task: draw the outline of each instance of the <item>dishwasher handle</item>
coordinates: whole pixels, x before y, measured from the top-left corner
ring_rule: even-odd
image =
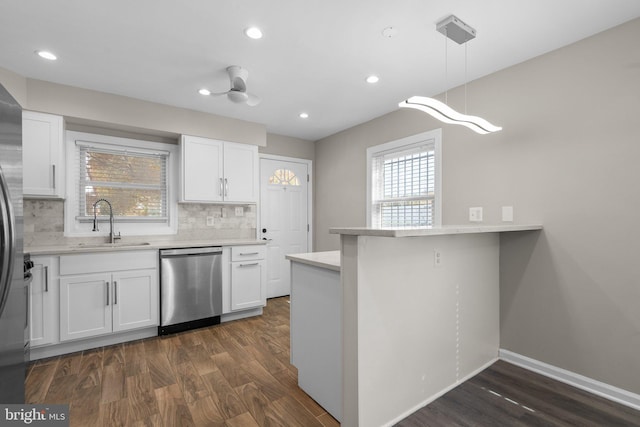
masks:
[[[200,248],[193,248],[171,249],[164,249],[159,251],[161,258],[192,256],[209,255],[222,254],[222,247],[202,247]]]

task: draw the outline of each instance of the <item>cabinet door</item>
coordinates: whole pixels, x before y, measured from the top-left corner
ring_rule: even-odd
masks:
[[[257,202],[258,196],[258,153],[257,146],[225,142],[224,149],[224,182],[225,186],[224,191],[225,201],[230,202]]]
[[[231,310],[234,311],[263,306],[264,305],[263,276],[265,265],[264,259],[257,261],[235,262],[231,263]]]
[[[64,197],[63,132],[63,118],[55,115],[23,111],[23,191],[25,196]]]
[[[60,340],[64,341],[107,334],[112,331],[112,289],[111,276],[108,272],[101,274],[96,274],[62,277],[60,279]]]
[[[147,269],[113,273],[113,332],[158,325],[158,278],[156,269]]]
[[[33,258],[34,266],[31,271],[33,278],[30,284],[29,301],[29,323],[30,343],[31,347],[36,347],[41,345],[50,344],[55,341],[53,323],[54,321],[53,316],[54,314],[53,305],[55,301],[53,297],[54,287],[51,278],[51,260],[48,258],[41,259]]]
[[[201,202],[215,202],[223,200],[224,185],[223,174],[223,142],[209,139],[187,136],[182,137],[182,156],[181,163],[182,193],[181,197],[182,201]]]

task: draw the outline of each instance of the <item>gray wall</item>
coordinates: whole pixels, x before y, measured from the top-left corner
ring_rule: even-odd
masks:
[[[266,144],[266,127],[261,124],[140,100],[132,98],[26,78],[0,67],[0,81],[14,96],[24,109],[60,115],[65,117],[67,123],[97,127],[111,127],[121,131],[143,134],[158,135],[165,138],[185,134],[263,146]]]
[[[542,222],[544,232],[502,235],[501,268],[501,347],[636,393],[640,392],[640,264],[635,258],[640,254],[640,166],[640,131],[637,125],[640,109],[640,19],[634,21],[468,84],[468,110],[504,127],[502,133],[480,136],[465,128],[441,124],[416,111],[397,111],[316,142],[316,188],[315,192],[316,250],[338,249],[338,238],[327,234],[329,226],[365,226],[365,147],[439,127],[443,127],[443,224],[467,224],[469,206],[484,206],[485,223],[499,223],[501,206],[514,205],[515,222]],[[449,92],[449,104],[462,110],[464,105],[462,88]]]
[[[298,138],[275,134],[267,134],[266,141],[266,146],[259,147],[259,152],[265,154],[270,154],[303,159],[314,160],[315,148],[314,142]]]
[[[0,68],[0,82],[12,95],[20,105],[24,108],[27,102],[27,88],[26,79],[22,76],[4,68]]]

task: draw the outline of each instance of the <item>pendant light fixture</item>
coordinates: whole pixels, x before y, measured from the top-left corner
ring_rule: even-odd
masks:
[[[480,134],[486,134],[502,130],[502,128],[494,125],[482,118],[475,116],[459,113],[445,103],[432,98],[420,96],[413,96],[400,103],[398,107],[405,108],[413,108],[424,112],[445,123],[462,125]],[[451,15],[438,23],[436,29],[450,39],[459,44],[463,44],[476,37],[476,30],[469,26],[453,15]],[[465,76],[465,106],[466,104],[466,74]],[[445,41],[445,64],[447,60],[446,53],[446,38]],[[465,45],[465,75],[466,73],[466,47]]]

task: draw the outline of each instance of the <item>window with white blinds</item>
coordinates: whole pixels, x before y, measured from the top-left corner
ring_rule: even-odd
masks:
[[[77,142],[79,155],[79,218],[93,217],[94,211],[93,205],[100,199],[106,199],[111,203],[114,216],[121,221],[147,221],[168,222],[167,196],[168,190],[167,170],[168,166],[168,152],[137,149],[112,145]],[[101,203],[96,206],[96,214],[101,215],[109,215],[108,205]]]
[[[370,198],[369,225],[376,228],[428,227],[440,224],[439,211],[439,174],[438,167],[439,139],[430,133],[427,135],[423,134],[368,149],[369,169],[369,194]]]

